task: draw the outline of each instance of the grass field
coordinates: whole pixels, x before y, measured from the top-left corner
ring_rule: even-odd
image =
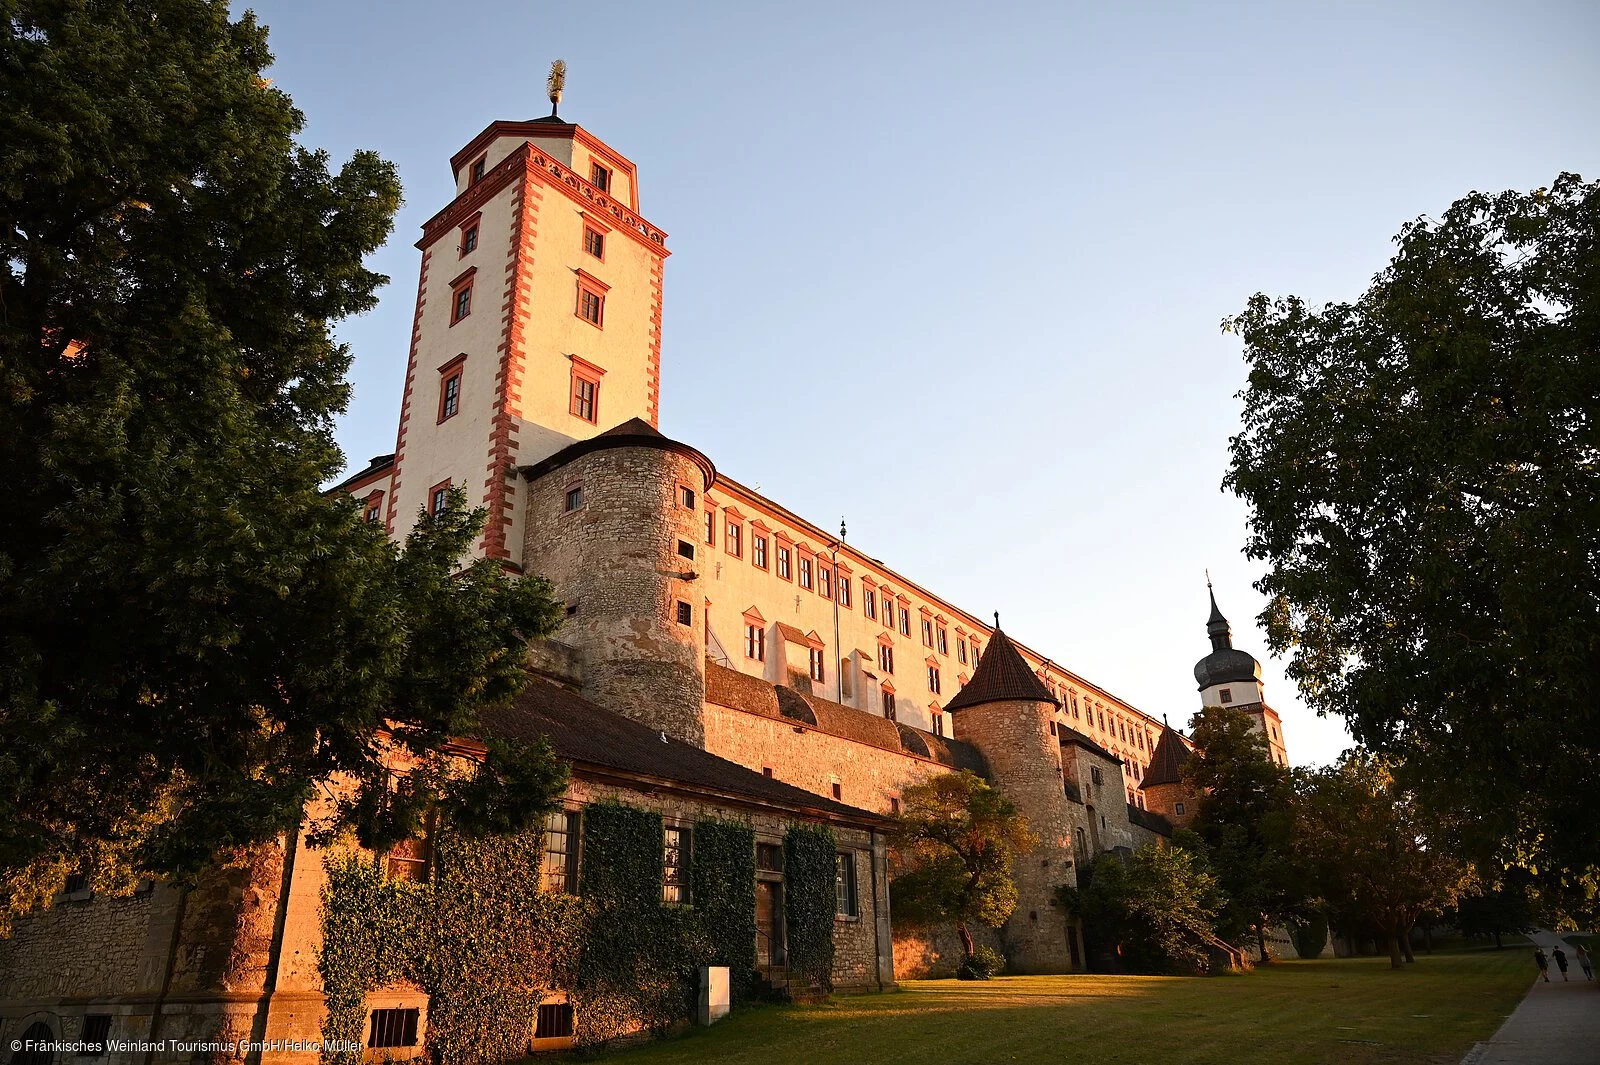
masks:
[[[1426,954],[1401,972],[1390,971],[1387,957],[1277,963],[1249,974],[1208,978],[1076,976],[1002,977],[988,983],[909,981],[896,993],[840,997],[824,1005],[762,1007],[743,1011],[714,1027],[617,1054],[611,1059],[625,1065],[786,1065],[821,1061],[834,1065],[988,1065],[1040,1061],[1105,1065],[1368,1065],[1372,1063],[1456,1063],[1473,1042],[1488,1038],[1529,988],[1535,971],[1527,949]]]

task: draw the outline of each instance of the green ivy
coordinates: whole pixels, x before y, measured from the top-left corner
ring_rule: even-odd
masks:
[[[755,991],[756,925],[754,833],[749,827],[720,821],[702,821],[695,825],[692,858],[692,901],[711,949],[709,964],[729,967],[730,993],[734,1004],[744,1001]]]
[[[785,871],[786,927],[790,971],[808,978],[819,990],[831,991],[834,954],[834,929],[836,910],[836,844],[830,829],[823,827],[793,826],[786,832],[784,841]]]

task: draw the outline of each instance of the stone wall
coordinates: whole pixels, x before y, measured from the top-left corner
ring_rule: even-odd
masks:
[[[582,669],[582,694],[593,701],[700,747],[704,744],[703,706],[704,596],[694,578],[696,562],[679,554],[680,542],[694,552],[702,537],[700,511],[680,506],[680,487],[703,491],[705,474],[695,461],[675,451],[645,446],[596,449],[540,476],[528,486],[526,513],[525,569],[548,578],[570,611],[558,639],[576,651]],[[582,505],[566,510],[568,492],[581,489]],[[690,610],[688,624],[679,623],[677,611],[681,602]]]

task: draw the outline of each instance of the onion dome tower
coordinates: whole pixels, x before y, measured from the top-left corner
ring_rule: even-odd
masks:
[[[1240,710],[1252,718],[1267,741],[1275,763],[1288,765],[1279,715],[1265,703],[1260,663],[1254,656],[1233,646],[1230,624],[1218,606],[1209,578],[1207,584],[1211,610],[1206,627],[1212,650],[1195,664],[1194,673],[1203,706],[1227,706]]]

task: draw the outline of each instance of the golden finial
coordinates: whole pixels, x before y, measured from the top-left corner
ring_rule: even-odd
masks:
[[[562,99],[566,74],[566,65],[564,60],[558,59],[552,63],[547,81],[547,94],[552,106],[551,117],[557,117],[559,105]]]

